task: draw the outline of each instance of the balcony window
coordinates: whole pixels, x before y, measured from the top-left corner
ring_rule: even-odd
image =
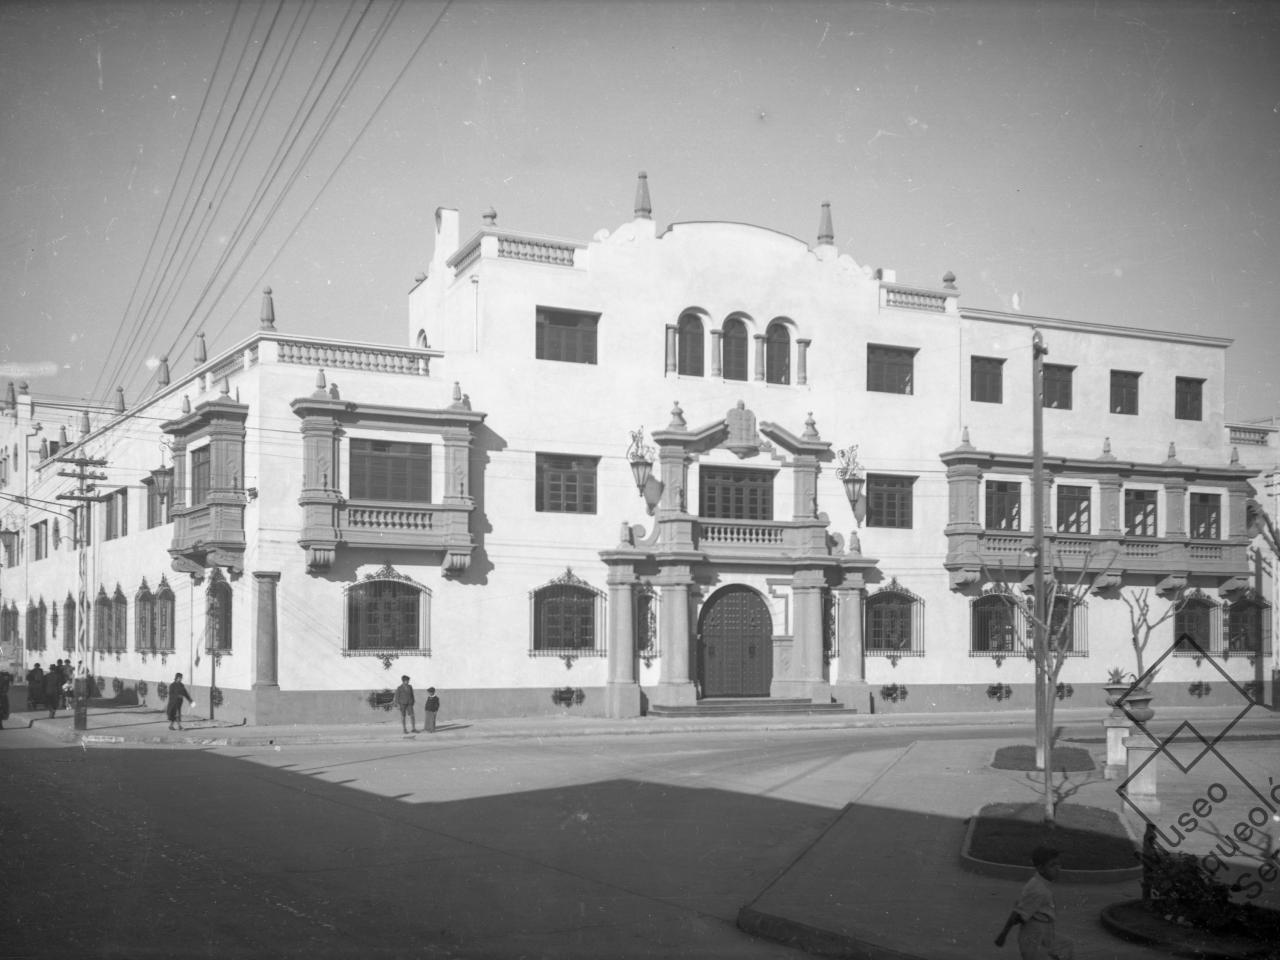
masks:
[[[923,600],[900,585],[896,579],[866,600],[865,653],[870,656],[885,656],[891,658],[924,655],[923,634]]]
[[[1113,414],[1137,415],[1139,411],[1138,392],[1140,373],[1131,371],[1112,370],[1110,376],[1110,409]]]
[[[1073,392],[1072,388],[1074,367],[1070,366],[1045,363],[1043,367],[1043,407],[1054,409],[1072,409],[1073,399]]]
[[[535,508],[537,512],[595,514],[597,509],[597,478],[598,458],[565,456],[548,454],[536,454],[536,475]]]
[[[980,356],[971,356],[971,401],[978,402],[1000,404],[1003,399],[1003,373],[1004,359]]]
[[[970,656],[1009,657],[1022,651],[1021,638],[1026,634],[1023,614],[1015,603],[999,595],[988,595],[976,599],[971,606],[970,647]]]
[[[1175,381],[1175,418],[1183,420],[1200,421],[1202,417],[1202,399],[1204,379],[1177,377]]]
[[[357,500],[426,503],[431,502],[431,446],[427,444],[352,438],[350,442],[350,498]]]
[[[201,505],[207,501],[211,486],[211,446],[207,445],[190,451],[191,483],[191,506]]]
[[[985,497],[985,528],[989,530],[998,530],[1017,531],[1021,529],[1020,518],[1021,484],[1013,481],[990,481],[986,482]]]
[[[1221,535],[1221,496],[1216,494],[1192,492],[1189,499],[1190,536],[1197,539],[1219,539]]]
[[[914,477],[868,474],[866,482],[866,522],[868,527],[880,527],[910,529],[913,523],[913,491]]]
[[[791,339],[786,324],[775,321],[769,325],[766,336],[766,382],[776,384],[790,384],[790,361]]]
[[[746,381],[749,376],[748,358],[749,352],[749,339],[746,325],[741,319],[728,319],[723,326],[722,345],[722,367],[724,380]]]
[[[699,514],[702,518],[759,521],[772,521],[774,472],[770,471],[704,466],[699,470]]]
[[[704,375],[704,331],[701,319],[695,314],[685,314],[679,318],[677,334],[677,372],[681,375],[700,377]]]
[[[598,647],[603,609],[603,593],[576,577],[570,569],[565,574],[531,592],[532,619],[531,656],[568,656],[603,655],[602,645]]]
[[[913,374],[915,349],[869,344],[867,348],[867,391],[909,395],[913,393]]]
[[[1063,485],[1057,487],[1057,531],[1064,533],[1091,534],[1091,488],[1082,486]]]
[[[1157,491],[1141,489],[1125,489],[1124,497],[1125,534],[1131,537],[1154,537],[1158,536],[1157,525]]]
[[[377,573],[349,587],[346,593],[347,619],[346,648],[348,652],[410,650],[429,650],[428,636],[430,591],[387,567]]]
[[[536,359],[588,364],[597,364],[597,334],[599,314],[542,307],[536,309]]]

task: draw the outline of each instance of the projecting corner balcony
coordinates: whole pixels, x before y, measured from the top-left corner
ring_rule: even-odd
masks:
[[[1117,586],[1129,577],[1210,577],[1221,584],[1249,575],[1248,540],[1207,540],[1178,537],[1160,538],[1072,534],[1045,532],[1045,568],[1062,570],[1068,577],[1086,568],[1096,573],[1102,573]],[[1023,575],[1033,572],[1033,536],[1030,532],[968,530],[947,532],[949,552],[944,565],[951,573],[953,589],[997,576]]]
[[[339,548],[444,552],[442,563],[448,576],[460,574],[469,566],[474,545],[468,524],[475,503],[468,497],[456,497],[449,502],[413,504],[393,502],[334,499],[326,505],[333,522],[321,524],[315,523],[315,511],[323,506],[316,497],[304,503],[308,513],[308,520],[299,543],[306,551],[308,568],[316,572],[331,567]]]

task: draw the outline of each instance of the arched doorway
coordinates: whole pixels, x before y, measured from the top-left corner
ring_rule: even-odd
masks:
[[[718,590],[706,603],[699,618],[698,637],[698,673],[703,697],[748,697],[769,695],[772,677],[772,624],[769,608],[757,592],[747,586],[735,585]]]

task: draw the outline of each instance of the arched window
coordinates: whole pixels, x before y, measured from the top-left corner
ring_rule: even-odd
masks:
[[[117,652],[124,652],[127,648],[127,600],[121,588],[118,584],[112,600],[112,649]]]
[[[923,600],[902,586],[895,579],[867,599],[865,614],[865,654],[892,658],[924,655],[923,636]]]
[[[41,651],[46,648],[46,625],[47,609],[45,603],[42,598],[38,605],[29,600],[27,615],[27,631],[26,650]]]
[[[766,335],[766,382],[777,384],[787,384],[791,383],[790,364],[791,337],[786,325],[778,320],[769,325]]]
[[[19,638],[19,612],[13,603],[6,606],[0,606],[0,641],[8,645],[16,644]]]
[[[151,653],[156,651],[155,636],[155,598],[144,578],[135,598],[135,648],[138,652]]]
[[[704,375],[704,333],[702,321],[697,315],[688,313],[681,316],[678,323],[677,340],[677,372],[681,375],[700,377]]]
[[[403,651],[429,652],[429,613],[431,593],[428,589],[387,565],[348,587],[346,593],[347,620],[345,650],[349,654],[379,654]]]
[[[722,337],[722,369],[724,379],[746,381],[749,374],[748,357],[749,337],[745,322],[739,319],[731,318],[724,323]]]
[[[1188,595],[1183,604],[1174,615],[1175,656],[1204,656],[1214,651],[1217,645],[1219,609],[1216,603],[1197,590]],[[1193,639],[1195,646],[1188,642],[1186,638]]]
[[[112,613],[111,602],[104,588],[100,586],[100,590],[94,602],[93,619],[93,636],[95,649],[101,652],[111,651],[112,647],[110,632],[112,627]]]
[[[155,636],[156,648],[158,652],[172,652],[175,648],[175,632],[174,619],[175,604],[174,595],[165,577],[162,576],[155,599]]]
[[[970,656],[1006,657],[1016,655],[1024,650],[1022,640],[1025,635],[1025,623],[1020,610],[1014,602],[1000,594],[991,594],[977,598],[971,606],[971,621]]]
[[[72,652],[76,650],[79,641],[78,632],[77,603],[68,591],[67,596],[63,603],[63,651]]]
[[[232,588],[216,567],[206,596],[206,639],[205,648],[207,653],[223,653],[232,651]]]
[[[570,568],[564,574],[530,593],[532,622],[530,655],[571,656],[604,655],[599,626],[603,621],[603,593],[575,576]]]

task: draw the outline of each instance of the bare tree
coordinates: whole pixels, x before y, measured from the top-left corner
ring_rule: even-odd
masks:
[[[1166,609],[1158,616],[1153,619],[1151,610],[1152,598],[1150,588],[1132,588],[1120,591],[1120,596],[1128,608],[1130,620],[1130,640],[1135,653],[1136,667],[1135,680],[1141,680],[1145,673],[1144,657],[1152,632],[1159,626],[1177,614],[1185,604],[1188,594],[1185,587],[1180,587],[1170,600]]]
[[[1044,822],[1052,824],[1056,819],[1056,806],[1051,763],[1054,718],[1058,677],[1072,648],[1073,636],[1072,626],[1076,610],[1114,564],[1114,555],[1102,570],[1092,567],[1091,554],[1086,556],[1074,578],[1068,576],[1056,554],[1044,574],[1044,588],[1048,602],[1045,606],[1046,615],[1042,617],[1033,590],[1011,585],[1007,579],[996,580],[988,575],[990,594],[999,596],[1021,615],[1037,631],[1043,631],[1046,640],[1043,657],[1038,656],[1034,646],[1028,647],[1024,636],[1017,639],[1035,663],[1035,682],[1044,692],[1037,715],[1037,767],[1043,772],[1042,793]]]

